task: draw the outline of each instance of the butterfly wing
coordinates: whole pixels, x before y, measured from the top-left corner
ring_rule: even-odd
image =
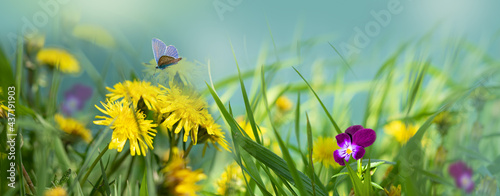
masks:
[[[176,48],[174,47],[176,46],[170,45],[166,48],[166,55],[172,57],[176,58],[175,59],[179,58],[178,52]]]
[[[153,38],[152,41],[152,47],[154,55],[155,60],[158,64],[158,62],[162,56],[166,55],[167,51],[167,47],[165,43],[164,43],[160,40],[156,38]]]
[[[161,57],[160,57],[157,68],[162,69],[164,69],[172,65],[174,65],[178,63],[182,58],[176,58],[169,56],[163,56]]]

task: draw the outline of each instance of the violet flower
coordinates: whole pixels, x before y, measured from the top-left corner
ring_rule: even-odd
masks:
[[[460,161],[454,163],[450,165],[449,170],[450,175],[455,179],[455,184],[456,182],[457,187],[464,189],[467,193],[471,193],[474,189],[474,183],[472,179],[472,169],[467,166],[464,162]]]
[[[65,92],[65,98],[62,105],[62,112],[66,115],[71,116],[73,113],[82,109],[85,103],[92,95],[92,88],[80,84],[76,84],[69,90]]]
[[[342,133],[336,136],[337,143],[340,149],[335,150],[334,154],[334,160],[339,164],[343,166],[345,165],[344,160],[347,162],[349,161],[351,154],[355,160],[359,160],[364,156],[365,152],[365,148],[373,144],[376,139],[376,133],[371,129],[366,129],[362,127],[364,126],[359,125],[355,125],[346,129],[345,133]]]

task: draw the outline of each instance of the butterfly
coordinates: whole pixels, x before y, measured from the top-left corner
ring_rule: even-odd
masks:
[[[157,63],[156,69],[162,69],[162,70],[168,67],[177,64],[181,59],[182,61],[182,57],[179,57],[177,49],[172,45],[166,46],[166,44],[160,40],[156,38],[152,38],[152,47],[155,60]]]

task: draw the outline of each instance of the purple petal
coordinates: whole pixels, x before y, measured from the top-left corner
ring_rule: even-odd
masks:
[[[335,150],[333,154],[335,162],[336,162],[340,165],[344,166],[345,165],[344,160],[343,154],[344,155],[346,154],[345,151],[346,150],[341,149],[336,149],[338,150]]]
[[[473,173],[472,172],[470,169],[469,171],[466,169],[468,169],[465,163],[461,161],[457,162],[456,162],[450,165],[449,170],[450,175],[454,177],[456,179],[460,178],[463,174],[468,171],[468,172]]]
[[[80,100],[85,101],[91,97],[92,95],[92,88],[79,84],[77,84],[72,86],[71,90],[70,90],[65,93],[65,97],[75,96],[79,98]]]
[[[467,193],[471,193],[474,189],[475,185],[474,186],[474,182],[473,182],[471,177],[470,176],[468,180],[470,180],[468,184],[463,184],[464,187],[463,187]]]
[[[353,144],[358,145],[363,147],[367,147],[371,145],[375,142],[376,138],[376,133],[371,129],[364,129],[357,131],[353,136]]]
[[[354,159],[358,160],[362,158],[363,157],[365,153],[365,149],[364,148],[360,146],[352,145],[353,149],[353,153],[352,154]]]
[[[351,126],[345,130],[345,133],[347,133],[351,135],[351,136],[355,135],[353,134],[360,130],[364,128],[363,127],[362,125],[354,125],[352,126]]]
[[[347,148],[351,143],[351,139],[349,135],[345,133],[341,133],[336,136],[337,143],[340,148]]]
[[[70,116],[75,112],[82,109],[83,107],[83,103],[81,100],[74,96],[69,96],[68,98],[67,96],[62,105],[62,110],[64,114]]]

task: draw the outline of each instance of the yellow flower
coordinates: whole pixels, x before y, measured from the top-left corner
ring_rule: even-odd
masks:
[[[328,137],[320,137],[314,142],[313,149],[313,158],[314,162],[320,162],[326,167],[331,166],[335,168],[340,167],[340,165],[339,164],[335,162],[333,155],[334,151],[339,148],[334,138]]]
[[[218,148],[215,144],[217,143],[226,150],[230,152],[232,152],[231,151],[225,138],[225,133],[221,130],[221,126],[216,123],[213,119],[211,115],[206,112],[207,117],[206,124],[203,124],[204,129],[207,131],[208,142],[209,141],[213,144],[216,149],[218,149]]]
[[[56,187],[45,191],[44,194],[44,196],[66,196],[67,194],[66,190],[64,188],[60,187]]]
[[[3,103],[4,100],[0,100],[0,118],[5,118],[7,117],[7,113],[9,110],[9,108],[5,105]],[[4,94],[3,93],[1,89],[0,90],[0,95]]]
[[[170,88],[160,86],[168,92],[165,95],[159,96],[158,107],[160,112],[165,119],[161,125],[170,131],[175,127],[174,133],[178,134],[184,128],[184,136],[183,141],[186,142],[190,134],[194,144],[197,144],[198,132],[203,125],[210,125],[209,119],[206,119],[208,115],[206,109],[207,106],[205,102],[199,95],[192,93],[183,93],[180,88],[175,85],[171,81]]]
[[[81,123],[74,119],[70,118],[65,118],[61,115],[60,114],[56,114],[55,116],[55,120],[58,124],[61,130],[71,135],[73,135],[81,137],[85,142],[89,143],[92,139],[91,131],[88,129]]]
[[[110,93],[106,95],[111,101],[115,101],[119,99],[124,98],[128,100],[130,98],[134,104],[134,107],[137,107],[138,101],[142,98],[146,106],[151,110],[156,110],[155,106],[157,105],[157,96],[162,93],[160,87],[152,86],[150,82],[138,81],[126,81],[122,84],[123,83],[118,83],[113,86],[113,88],[105,87]]]
[[[60,70],[61,72],[66,73],[71,73],[69,74],[77,73],[80,71],[80,67],[78,61],[71,54],[66,51],[62,49],[54,48],[44,48],[39,51],[37,55],[37,60],[42,63],[49,65]]]
[[[399,185],[396,187],[393,185],[391,185],[390,191],[388,191],[384,189],[386,192],[388,196],[401,196],[401,185]]]
[[[101,103],[104,109],[99,108],[97,105],[95,107],[100,111],[108,116],[96,116],[97,119],[102,119],[94,121],[94,124],[108,126],[113,130],[112,139],[109,145],[109,149],[117,149],[120,153],[128,139],[130,142],[130,147],[131,155],[135,156],[136,152],[139,155],[145,155],[148,149],[148,145],[153,150],[153,137],[156,136],[156,130],[152,128],[158,126],[151,120],[145,120],[145,116],[142,112],[133,110],[127,101],[121,100],[123,101],[107,102],[105,105],[102,101]]]
[[[217,190],[217,194],[220,195],[240,195],[240,194],[245,192],[246,190],[245,186],[246,187],[245,183],[241,169],[237,164],[233,162],[233,163],[227,166],[225,170],[221,175],[219,179],[216,182]]]
[[[404,144],[417,132],[418,128],[417,126],[413,125],[406,126],[404,122],[397,120],[399,121],[393,121],[390,123],[384,126],[384,132],[387,134],[394,136],[396,139],[400,144]]]
[[[276,105],[279,110],[279,111],[286,112],[290,110],[293,106],[293,104],[289,98],[285,96],[280,96],[276,101]]]
[[[86,24],[84,25],[78,25],[74,27],[73,32],[72,32],[75,37],[88,41],[103,47],[109,47],[107,48],[114,47],[115,45],[115,41],[113,36],[105,29],[99,26]]]
[[[271,151],[277,155],[281,157],[282,157],[282,152],[278,142],[272,142],[270,148],[271,146]]]
[[[183,153],[179,153],[174,147],[173,156],[166,167],[162,169],[162,173],[164,173],[165,180],[163,184],[164,188],[159,191],[161,194],[166,192],[167,195],[192,196],[196,195],[196,192],[200,190],[202,186],[195,184],[207,177],[200,169],[193,172],[191,168],[185,166],[187,162],[179,156]]]

